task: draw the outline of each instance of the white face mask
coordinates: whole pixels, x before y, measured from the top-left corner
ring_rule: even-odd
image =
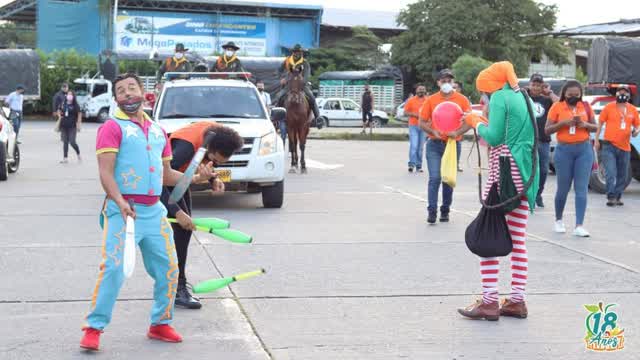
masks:
[[[178,53],[175,53],[175,58],[178,59],[178,60],[183,58],[184,54],[180,52],[176,52]]]
[[[227,58],[234,57],[232,56],[236,53],[235,52],[231,50],[227,50],[226,52],[225,50],[225,53],[227,57]]]
[[[453,87],[451,83],[445,83],[441,85],[440,88],[443,93],[448,94],[452,92],[453,91]]]

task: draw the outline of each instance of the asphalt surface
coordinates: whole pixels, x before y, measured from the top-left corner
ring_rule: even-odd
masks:
[[[625,195],[625,208],[606,208],[604,196],[591,193],[585,226],[593,233],[590,239],[581,239],[552,233],[555,177],[551,176],[544,197],[547,205],[530,218],[528,245],[530,264],[528,291],[529,319],[502,318],[497,322],[463,320],[455,310],[470,304],[481,290],[478,260],[464,245],[464,230],[478,210],[477,179],[467,143],[462,157],[464,172],[458,178],[451,224],[426,225],[426,174],[407,174],[407,142],[331,141],[311,140],[308,145],[309,175],[287,174],[285,205],[277,210],[262,209],[260,195],[228,194],[222,196],[198,195],[194,200],[196,216],[216,216],[231,220],[233,227],[254,235],[254,243],[248,246],[226,243],[207,235],[197,234],[190,247],[187,274],[192,283],[264,267],[268,273],[203,297],[202,310],[176,310],[174,324],[186,340],[180,344],[163,344],[146,339],[153,284],[141,265],[123,287],[111,323],[102,336],[102,350],[97,354],[86,354],[77,347],[98,271],[101,236],[97,218],[103,198],[94,153],[96,124],[87,124],[77,138],[84,156],[83,163],[59,164],[62,146],[50,123],[28,122],[23,126],[22,165],[0,188],[0,359],[200,359],[541,359],[640,359],[640,223],[640,183],[634,182]],[[598,354],[585,351],[585,305],[601,302],[618,304],[619,325],[626,330],[625,350],[616,353]],[[509,292],[509,260],[501,262],[500,291]],[[565,218],[570,231],[574,216],[573,197],[569,199]]]

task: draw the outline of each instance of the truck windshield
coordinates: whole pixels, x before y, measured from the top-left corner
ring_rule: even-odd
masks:
[[[199,118],[240,118],[253,119],[266,117],[261,101],[258,97],[256,92],[253,88],[245,87],[234,87],[218,86],[214,87],[202,86],[195,87],[181,87],[167,88],[162,100],[159,116],[160,119],[201,117]]]
[[[77,83],[73,85],[73,89],[76,94],[76,96],[84,96],[88,95],[89,91],[89,85],[87,84],[79,84]]]

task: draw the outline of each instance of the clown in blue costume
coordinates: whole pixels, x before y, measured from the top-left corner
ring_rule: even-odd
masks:
[[[142,84],[135,74],[124,74],[114,81],[115,96],[119,107],[113,119],[108,120],[98,131],[97,142],[97,151],[100,179],[107,196],[102,212],[103,224],[102,260],[96,285],[91,300],[91,308],[84,331],[81,347],[88,350],[98,350],[100,334],[110,321],[113,308],[124,280],[123,261],[126,217],[131,215],[135,220],[135,240],[143,259],[145,269],[154,280],[154,303],[152,307],[148,337],[168,342],[182,342],[182,337],[171,327],[178,276],[178,267],[172,229],[166,218],[167,210],[159,200],[163,185],[175,185],[183,174],[170,168],[171,149],[166,135],[160,126],[147,117],[142,110]],[[206,182],[214,175],[211,164],[200,167],[193,182]]]

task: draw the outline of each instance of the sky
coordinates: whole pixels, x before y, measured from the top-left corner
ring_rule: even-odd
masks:
[[[623,18],[640,18],[640,0],[537,0],[547,4],[556,4],[559,8],[557,27],[573,27],[583,25],[598,23],[617,21]],[[308,4],[321,5],[326,8],[336,8],[359,9],[365,8],[369,10],[388,11],[392,11],[396,12],[415,1],[411,0],[378,1],[364,0],[248,0],[254,2],[262,2],[300,4]],[[0,5],[3,5],[11,0],[0,0]]]

